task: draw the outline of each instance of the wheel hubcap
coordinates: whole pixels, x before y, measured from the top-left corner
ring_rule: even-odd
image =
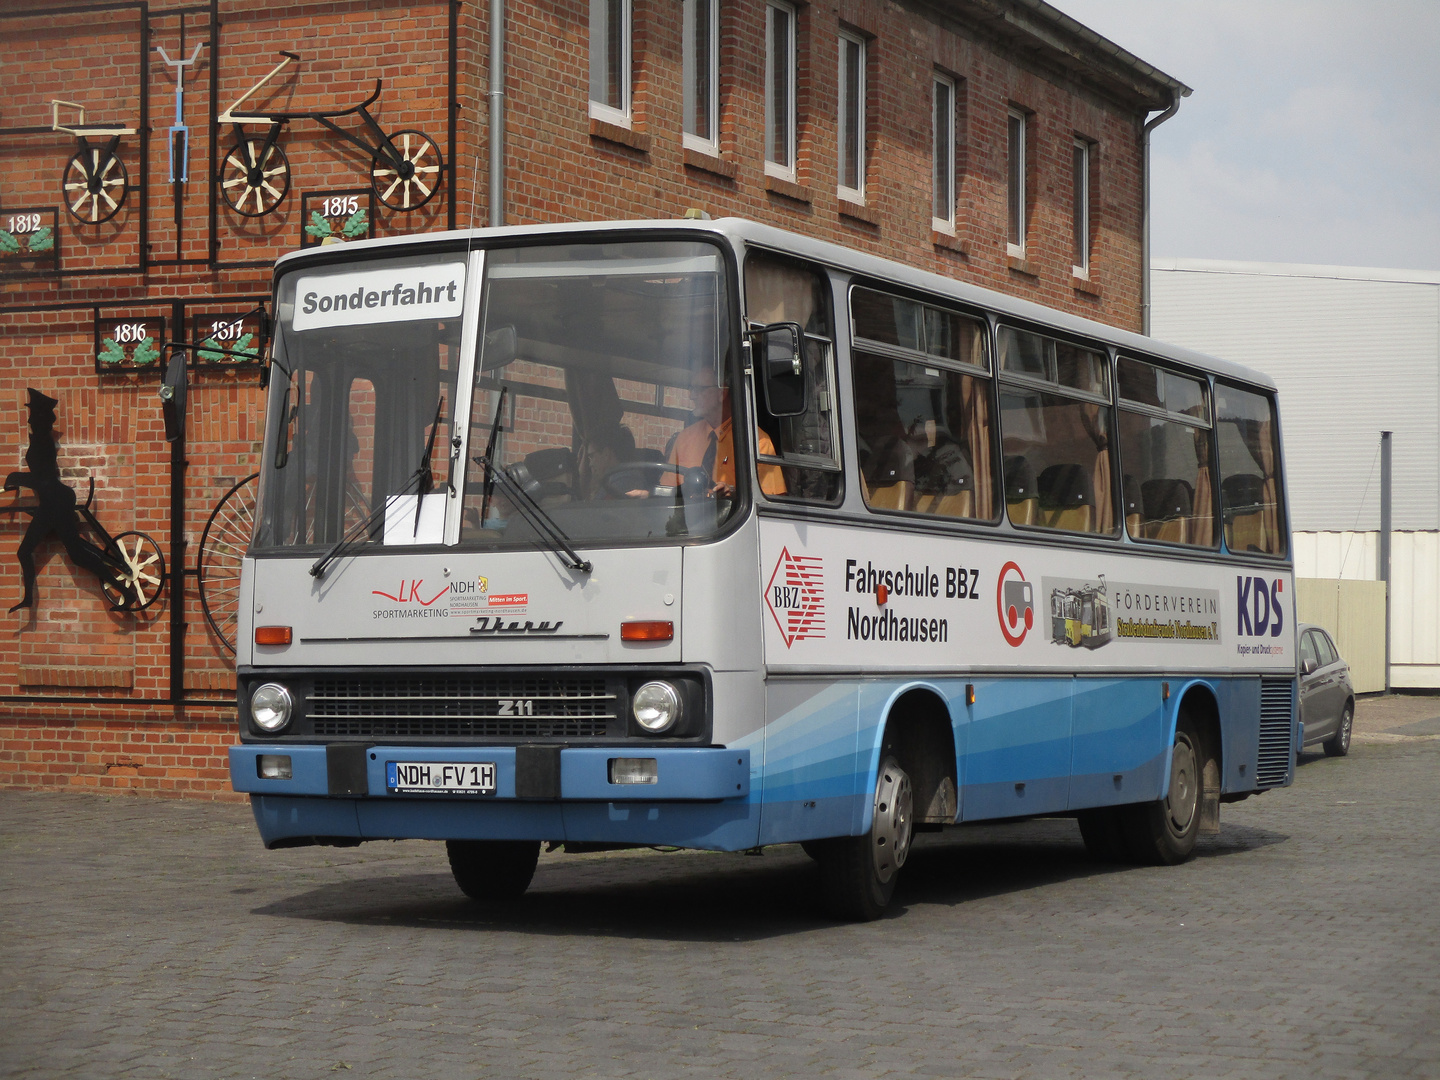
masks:
[[[1168,815],[1171,827],[1178,835],[1186,832],[1195,814],[1198,800],[1195,752],[1188,739],[1181,735],[1173,746],[1169,794],[1167,798]]]
[[[913,790],[908,776],[891,758],[882,766],[877,784],[871,838],[876,876],[884,884],[903,866],[907,857],[912,834]]]

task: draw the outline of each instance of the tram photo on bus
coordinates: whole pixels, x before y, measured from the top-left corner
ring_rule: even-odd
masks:
[[[888,907],[917,833],[1000,819],[1071,815],[1096,859],[1178,864],[1219,827],[1221,805],[1290,783],[1297,745],[1294,587],[1275,384],[1259,372],[971,285],[740,219],[509,227],[357,242],[287,254],[278,263],[256,525],[242,566],[238,646],[239,739],[229,764],[268,848],[399,839],[443,840],[458,888],[480,903],[518,899],[529,886],[544,842],[575,852],[648,845],[736,852],[796,842],[816,861],[820,900],[836,918],[875,919]]]

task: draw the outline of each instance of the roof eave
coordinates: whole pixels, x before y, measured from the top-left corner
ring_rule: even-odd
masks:
[[[1006,42],[1019,51],[1033,55],[1038,61],[1058,68],[1100,92],[1144,111],[1165,110],[1193,92],[1190,87],[1141,59],[1042,0],[928,0],[934,8]]]

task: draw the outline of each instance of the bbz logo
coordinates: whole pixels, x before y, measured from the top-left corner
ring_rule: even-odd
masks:
[[[1237,633],[1242,636],[1261,637],[1277,637],[1281,634],[1284,624],[1282,595],[1283,579],[1266,580],[1260,577],[1237,577]]]

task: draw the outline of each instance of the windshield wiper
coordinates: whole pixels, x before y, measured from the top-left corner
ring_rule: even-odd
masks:
[[[493,492],[494,482],[487,463],[493,459],[496,442],[503,416],[503,407],[508,388],[502,385],[499,398],[496,405],[494,418],[482,460],[476,459],[478,463],[487,469],[483,486],[482,505],[480,513],[480,527],[484,529],[488,514],[489,505]]]
[[[501,467],[495,464],[488,451],[486,455],[472,459],[486,471],[486,499],[494,482],[498,483],[511,502],[533,528],[554,554],[565,556],[562,560],[571,569],[590,574],[593,568],[591,561],[580,559],[568,537],[550,515]]]
[[[431,431],[419,466],[402,487],[375,507],[369,515],[346,532],[338,542],[334,545],[309,568],[309,575],[320,579],[329,565],[366,540],[371,528],[385,513],[390,499],[403,497],[418,485],[416,518],[413,535],[417,536],[423,498],[433,490],[434,484],[431,455],[442,414],[444,402],[443,394],[438,403]]]

